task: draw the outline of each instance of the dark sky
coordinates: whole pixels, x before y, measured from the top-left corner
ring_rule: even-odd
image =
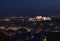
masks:
[[[41,15],[47,15],[45,16],[50,15],[60,15],[60,0],[0,0],[0,16],[28,16]]]

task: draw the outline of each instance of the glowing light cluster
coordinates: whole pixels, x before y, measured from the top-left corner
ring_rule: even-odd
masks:
[[[40,16],[37,16],[36,19],[42,19],[44,17]]]

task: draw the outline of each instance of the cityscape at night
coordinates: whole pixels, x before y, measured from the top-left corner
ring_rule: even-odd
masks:
[[[60,0],[0,0],[0,41],[60,41]]]
[[[24,17],[20,16],[22,17],[0,17],[0,41],[60,41],[60,17],[59,19],[60,16],[38,16],[28,17]]]

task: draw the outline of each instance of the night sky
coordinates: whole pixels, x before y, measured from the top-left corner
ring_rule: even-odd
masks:
[[[41,15],[45,16],[56,15],[60,15],[60,0],[0,0],[0,16],[32,16]]]

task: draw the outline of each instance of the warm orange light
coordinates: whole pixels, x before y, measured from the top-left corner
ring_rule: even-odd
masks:
[[[37,16],[36,19],[42,19],[42,16]]]
[[[46,41],[46,36],[44,36],[44,41]]]

